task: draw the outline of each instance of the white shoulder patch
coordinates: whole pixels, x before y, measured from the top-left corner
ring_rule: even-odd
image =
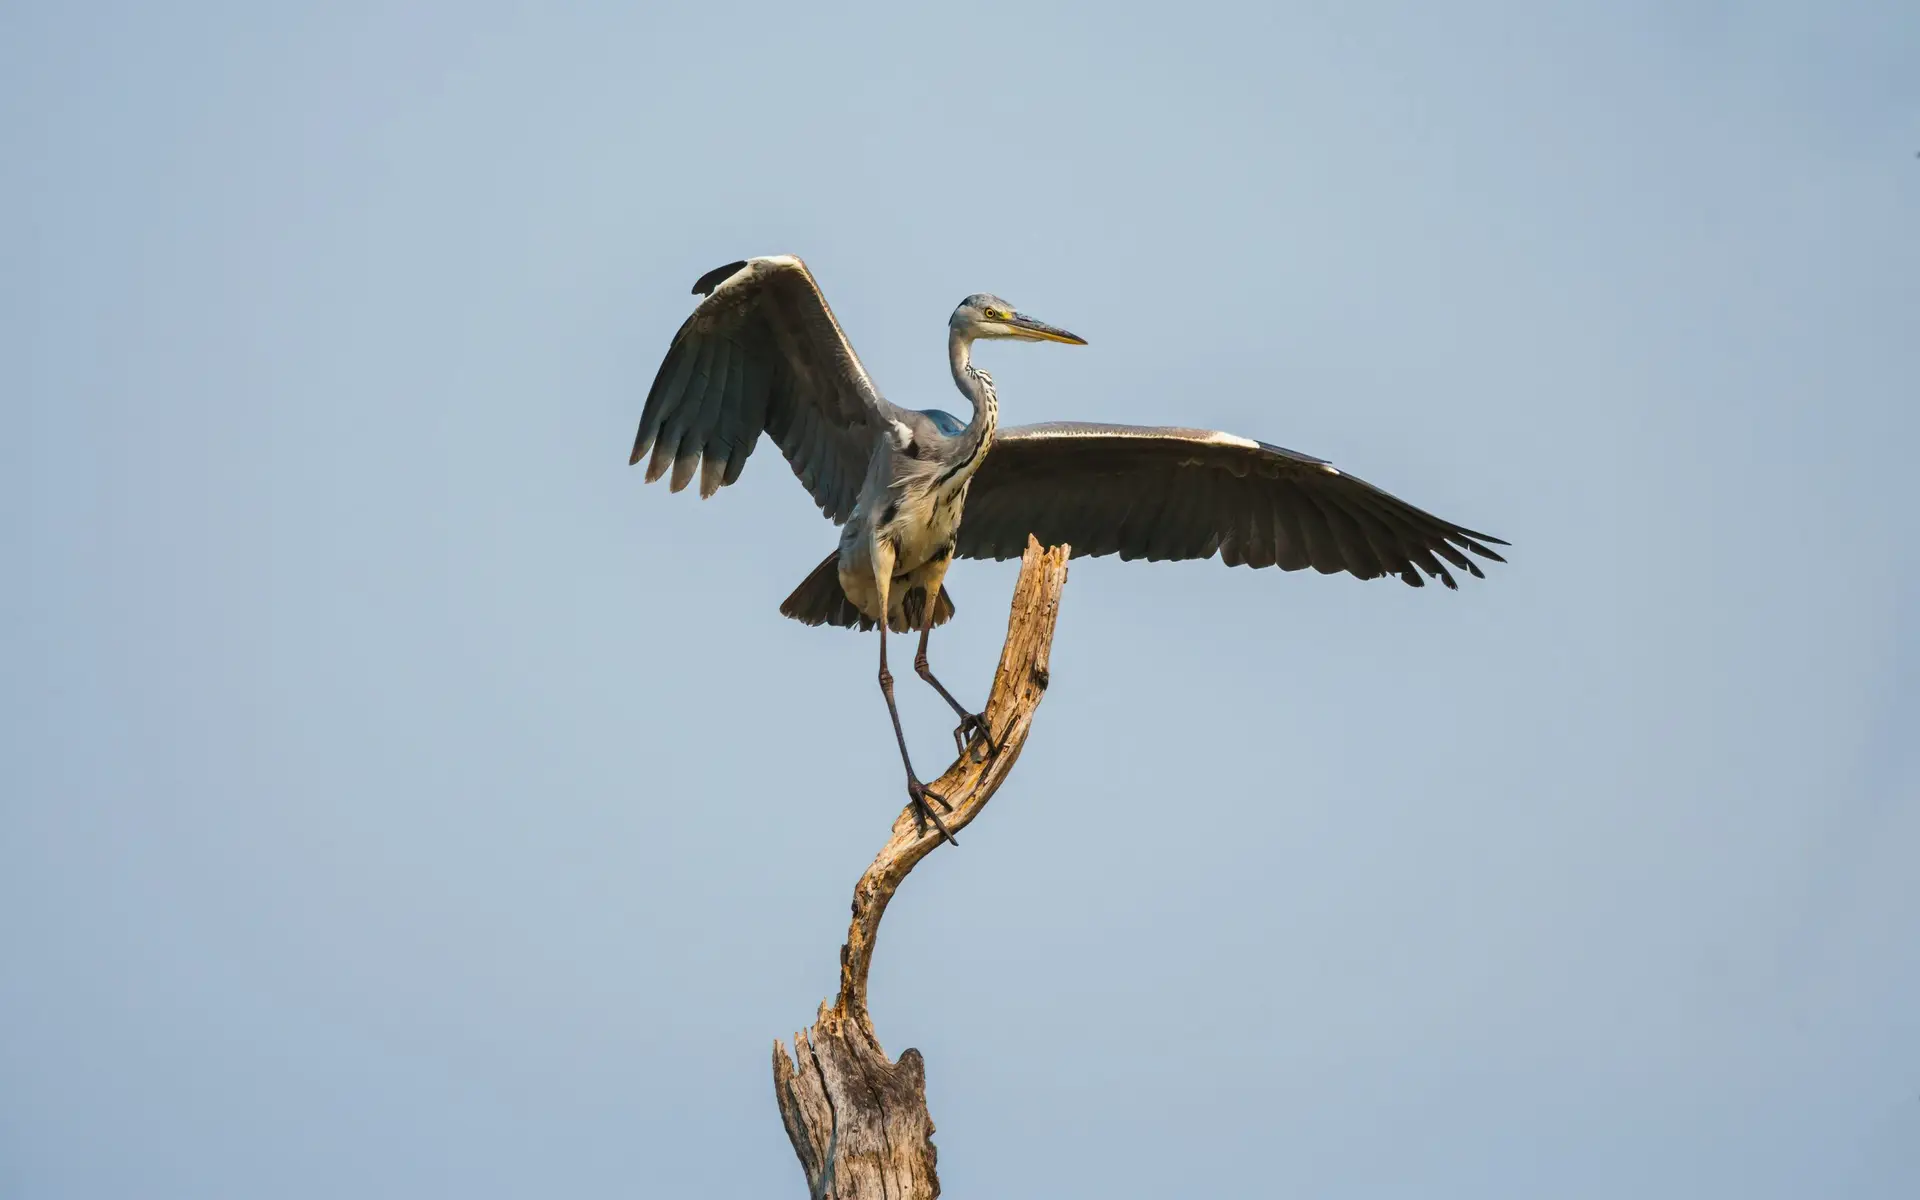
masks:
[[[1204,435],[1196,440],[1216,445],[1227,446],[1249,450],[1261,450],[1260,443],[1244,437],[1220,431],[1202,431]]]
[[[756,274],[754,265],[758,260],[749,260],[733,273],[714,286],[709,299],[754,278]]]

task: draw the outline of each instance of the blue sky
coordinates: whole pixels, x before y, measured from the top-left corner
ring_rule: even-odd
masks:
[[[901,404],[957,408],[942,353],[946,314],[984,289],[1088,337],[1088,348],[985,346],[1008,422],[1076,418],[1214,426],[1321,455],[1429,509],[1513,541],[1512,564],[1458,592],[1203,564],[1076,563],[1034,740],[988,816],[916,872],[887,918],[872,991],[882,1041],[923,1050],[948,1195],[1911,1196],[1920,1176],[1920,558],[1907,461],[1920,433],[1920,11],[1887,4],[845,6],[179,5],[0,9],[0,363],[9,417],[0,832],[0,1192],[23,1197],[797,1195],[765,1060],[831,990],[850,888],[903,798],[868,639],[785,622],[776,606],[835,539],[771,448],[714,501],[647,487],[624,463],[646,386],[702,271],[750,253],[806,256],[875,378]],[[1012,565],[962,564],[934,661],[964,696],[983,693],[1002,631]],[[902,702],[917,753],[936,763],[951,720],[912,680]]]

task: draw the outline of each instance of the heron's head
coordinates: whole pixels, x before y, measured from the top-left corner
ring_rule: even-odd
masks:
[[[1063,329],[1050,325],[1018,312],[1007,302],[990,294],[974,294],[962,301],[950,318],[950,329],[968,339],[1007,338],[1036,341],[1050,341],[1076,345],[1086,344],[1083,339]]]

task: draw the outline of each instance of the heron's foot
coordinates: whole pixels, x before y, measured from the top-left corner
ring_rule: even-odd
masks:
[[[907,787],[914,809],[919,835],[925,836],[929,822],[938,830],[942,838],[950,844],[957,846],[957,841],[927,802],[931,801],[949,814],[953,812],[953,807],[945,798],[924,785],[909,773]]]
[[[999,747],[994,740],[985,714],[963,713],[960,723],[953,732],[957,754],[967,756],[971,747],[973,762],[983,762],[997,752]]]

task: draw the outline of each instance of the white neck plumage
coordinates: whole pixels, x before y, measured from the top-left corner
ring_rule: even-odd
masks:
[[[957,330],[949,333],[950,366],[955,384],[972,404],[971,417],[960,438],[961,446],[952,466],[942,473],[938,483],[963,483],[978,465],[991,443],[997,427],[998,405],[993,381],[987,372],[972,365],[970,354],[973,338]]]

